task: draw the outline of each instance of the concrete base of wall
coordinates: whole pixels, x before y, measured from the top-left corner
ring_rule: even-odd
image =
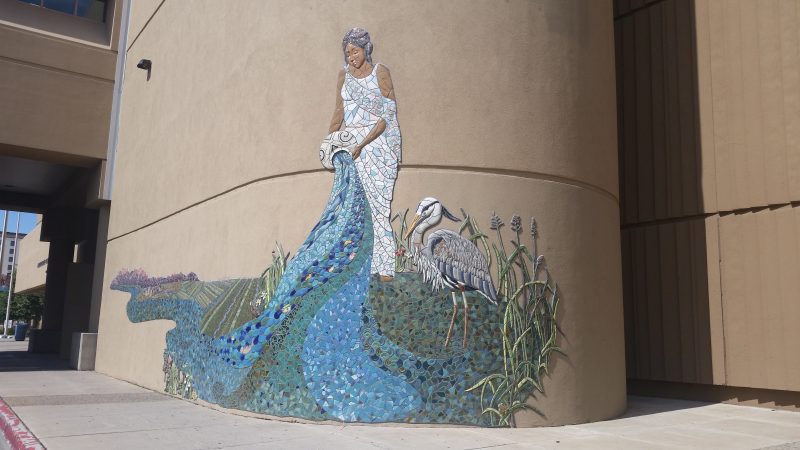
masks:
[[[61,330],[46,329],[30,330],[28,351],[32,353],[59,353]]]
[[[79,371],[84,370],[93,371],[95,366],[95,362],[97,339],[97,333],[86,333],[76,332],[72,334],[70,361],[70,367]]]

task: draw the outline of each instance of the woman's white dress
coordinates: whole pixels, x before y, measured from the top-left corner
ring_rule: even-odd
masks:
[[[345,79],[341,92],[344,109],[344,129],[354,134],[358,143],[362,142],[380,119],[384,119],[386,128],[384,132],[364,148],[355,163],[371,209],[374,234],[374,241],[371,273],[377,273],[381,275],[394,275],[396,246],[390,222],[390,211],[398,165],[401,157],[401,137],[396,117],[396,102],[382,95],[376,74],[379,63],[374,65],[373,70],[368,76],[360,79],[353,77],[345,65]]]

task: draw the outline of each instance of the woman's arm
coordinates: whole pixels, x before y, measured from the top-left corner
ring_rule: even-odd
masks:
[[[353,155],[354,160],[358,158],[360,154],[364,147],[373,141],[384,132],[386,128],[386,124],[383,119],[379,119],[362,142],[358,144],[355,148]]]
[[[395,96],[392,82],[389,71],[386,67],[381,64],[377,67],[376,71],[379,87],[383,96],[391,100],[395,100]],[[386,128],[386,122],[382,118],[377,121],[375,126],[371,129],[369,133],[365,138],[355,149],[353,156],[354,160],[358,158],[363,148],[374,140],[384,132]]]
[[[336,105],[329,127],[329,134],[339,130],[343,121],[344,115],[343,101],[341,96],[341,92],[344,82],[345,77],[345,73],[343,69],[339,72],[338,79],[338,87],[336,93]]]
[[[381,90],[382,95],[387,98],[391,100],[396,100],[393,85],[389,71],[386,67],[380,64],[377,69],[377,74],[379,86]]]

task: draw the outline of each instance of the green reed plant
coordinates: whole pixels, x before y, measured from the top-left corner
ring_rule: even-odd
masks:
[[[285,253],[280,243],[276,243],[276,249],[272,253],[272,263],[260,274],[259,285],[255,297],[251,300],[250,305],[251,313],[255,316],[260,315],[273,296],[286,268],[289,257],[289,253]]]
[[[552,352],[564,353],[556,344],[559,332],[556,321],[556,314],[559,298],[557,286],[552,280],[546,267],[543,255],[537,255],[537,225],[532,217],[530,224],[530,234],[533,252],[522,243],[522,231],[521,218],[515,214],[511,219],[510,227],[516,238],[510,240],[509,254],[502,235],[503,221],[493,212],[490,222],[490,229],[496,231],[497,243],[488,244],[486,235],[482,232],[475,221],[462,210],[464,217],[460,232],[468,231],[470,240],[483,247],[491,267],[494,258],[498,292],[504,312],[500,331],[502,339],[503,371],[486,376],[466,391],[480,392],[482,415],[488,416],[491,425],[516,427],[514,414],[524,409],[537,410],[528,403],[528,398],[538,392],[544,392],[542,377],[547,375]]]
[[[395,264],[395,272],[409,272],[413,271],[413,263],[410,251],[411,246],[410,237],[407,240],[402,238],[405,234],[408,228],[407,217],[409,209],[406,209],[401,215],[398,211],[391,219],[392,224],[397,220],[399,224],[399,233],[395,233],[393,227],[393,235],[396,247]]]

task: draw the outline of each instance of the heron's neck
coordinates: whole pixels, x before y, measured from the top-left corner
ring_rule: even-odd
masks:
[[[426,220],[418,225],[414,231],[411,239],[412,255],[417,262],[423,250],[424,245],[423,241],[424,235],[428,229],[435,225],[434,221]]]
[[[422,246],[423,242],[423,238],[425,233],[432,225],[429,221],[424,221],[418,225],[412,234],[412,238],[411,241],[414,247],[418,247]]]

